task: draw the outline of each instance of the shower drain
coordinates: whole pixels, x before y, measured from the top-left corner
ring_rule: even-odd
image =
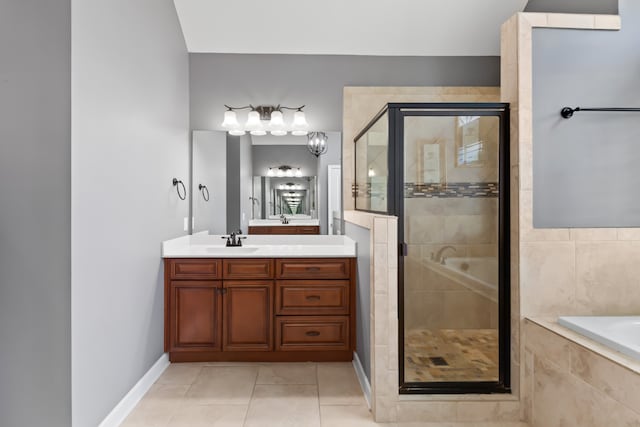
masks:
[[[443,357],[429,357],[430,361],[436,366],[447,366],[449,365]]]

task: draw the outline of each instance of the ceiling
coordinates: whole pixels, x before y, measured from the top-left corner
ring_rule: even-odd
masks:
[[[223,1],[201,0],[174,0],[188,49],[193,52],[273,54],[313,54],[403,56],[498,56],[500,51],[499,42],[500,25],[513,14],[523,10],[528,0],[288,0],[271,0],[265,1],[247,0]]]

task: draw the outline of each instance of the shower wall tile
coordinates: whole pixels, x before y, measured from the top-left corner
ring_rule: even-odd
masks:
[[[631,240],[640,241],[640,228],[618,228],[620,229],[616,229],[617,233],[617,239],[620,240]]]
[[[391,256],[389,258],[389,265],[391,269],[396,269],[396,276],[397,278],[398,261],[398,257],[393,255],[398,253],[399,246],[398,237],[398,223],[396,219],[392,218],[387,221],[387,234],[388,252]]]
[[[577,279],[575,284],[576,302],[576,312],[587,314],[614,315],[620,315],[640,312],[640,298],[629,297],[637,294],[640,287],[640,245],[630,241],[620,241],[608,242],[600,241],[598,242],[576,242],[576,267]]]
[[[572,14],[554,13],[547,15],[547,25],[551,27],[560,28],[595,29],[595,16],[588,14]]]
[[[462,291],[458,292],[450,292],[444,293],[443,304],[445,308],[443,317],[440,322],[442,328],[461,329],[472,329],[476,328],[483,329],[490,329],[497,326],[491,324],[491,311],[497,311],[497,304],[475,293],[468,291]]]
[[[594,28],[598,29],[619,30],[621,27],[621,17],[616,15],[595,15]]]
[[[575,269],[575,242],[527,242],[520,245],[520,279],[521,307],[522,313],[528,316],[543,316],[571,312],[575,302],[575,290],[574,286],[576,274]]]
[[[388,262],[387,243],[377,243],[377,239],[374,248],[374,256],[373,263],[375,282],[374,288],[376,294],[387,294],[388,290],[388,275],[389,267]]]
[[[465,243],[469,244],[484,243],[495,243],[497,240],[497,217],[492,215],[452,215],[445,217],[444,226],[444,242],[453,243]]]
[[[501,86],[501,101],[516,104],[517,99],[518,85],[517,79],[512,77],[517,76],[517,69],[518,65],[517,58],[517,16],[514,15],[501,25],[501,31]]]
[[[497,313],[497,304],[487,298],[463,288],[463,290],[453,291],[408,291],[405,296],[405,329],[431,328],[438,329],[491,329],[497,327],[497,318],[491,313]]]
[[[408,219],[406,238],[409,243],[416,244],[421,244],[438,243],[446,241],[444,232],[445,218],[441,216],[415,216],[411,215]]]
[[[613,241],[617,240],[618,233],[616,229],[605,228],[587,229],[577,229],[570,229],[570,239],[576,241]]]
[[[529,27],[539,27],[552,26],[548,24],[550,14],[544,13],[525,13],[525,19]]]
[[[374,238],[377,243],[387,243],[387,230],[388,230],[386,218],[374,218]]]
[[[471,257],[492,257],[497,258],[498,254],[498,246],[497,241],[496,243],[484,244],[474,244],[466,245],[466,256]]]

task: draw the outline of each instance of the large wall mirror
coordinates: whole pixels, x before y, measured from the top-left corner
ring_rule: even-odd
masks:
[[[328,151],[318,158],[308,151],[306,137],[286,136],[231,136],[221,131],[194,131],[192,139],[191,204],[192,232],[207,231],[211,234],[225,234],[239,229],[245,234],[341,234],[342,213],[341,200],[341,133],[328,132]]]

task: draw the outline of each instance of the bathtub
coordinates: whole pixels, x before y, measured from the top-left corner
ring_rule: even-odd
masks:
[[[498,259],[491,257],[448,257],[443,264],[433,261],[429,261],[429,267],[433,270],[451,279],[464,286],[468,289],[484,296],[497,303],[498,291]]]
[[[621,353],[640,361],[640,316],[566,316],[558,318],[558,324],[581,334],[595,341],[605,345]]]

